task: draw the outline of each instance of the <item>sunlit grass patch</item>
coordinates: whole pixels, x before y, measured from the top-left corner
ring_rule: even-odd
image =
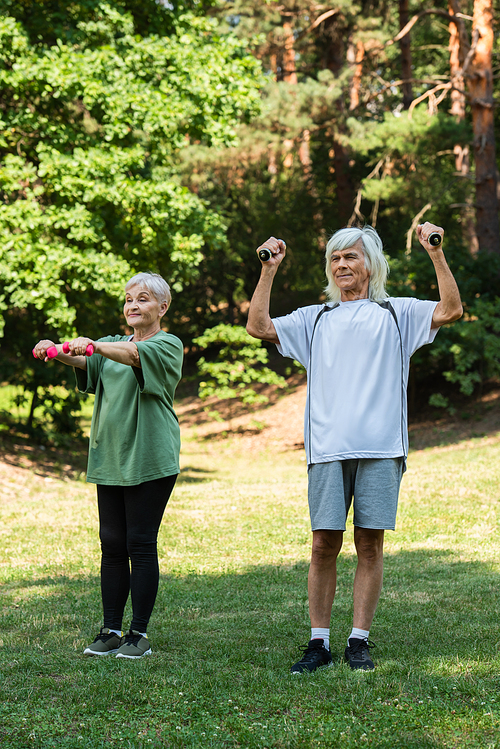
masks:
[[[387,534],[384,588],[373,629],[375,673],[354,673],[341,661],[352,618],[352,582],[356,563],[350,525],[339,562],[338,588],[332,619],[334,666],[309,677],[291,677],[289,668],[310,636],[306,582],[310,547],[306,470],[300,452],[241,452],[236,441],[204,443],[185,438],[182,473],[168,507],[159,538],[161,584],[150,631],[154,655],[137,663],[122,663],[113,658],[87,659],[81,654],[101,624],[95,487],[18,468],[15,476],[4,475],[8,491],[2,498],[0,527],[1,623],[0,744],[8,749],[31,747],[194,747],[295,748],[332,747],[414,748],[495,747],[499,735],[500,647],[498,631],[500,543],[498,533],[500,471],[499,446],[484,441],[450,450],[442,449],[412,453],[403,483],[397,531]]]

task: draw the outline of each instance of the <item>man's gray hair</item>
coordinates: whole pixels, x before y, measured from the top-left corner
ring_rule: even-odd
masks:
[[[389,270],[389,264],[383,252],[383,244],[377,232],[370,225],[362,228],[343,228],[334,233],[327,244],[325,256],[326,262],[326,274],[328,282],[325,291],[328,301],[336,303],[341,300],[341,291],[335,283],[331,267],[331,257],[333,252],[345,250],[361,241],[365,262],[365,266],[370,273],[369,290],[369,298],[373,301],[382,301],[388,297],[385,287]]]
[[[166,302],[168,307],[171,302],[171,295],[170,288],[167,282],[158,274],[150,272],[142,272],[133,276],[127,283],[124,290],[126,291],[136,285],[144,287],[151,293],[160,304]]]

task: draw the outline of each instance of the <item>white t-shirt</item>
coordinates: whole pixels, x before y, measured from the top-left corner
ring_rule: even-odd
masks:
[[[298,360],[307,370],[308,385],[304,429],[304,440],[308,464],[355,458],[391,458],[407,456],[408,449],[406,392],[410,357],[418,348],[433,341],[438,329],[431,330],[432,316],[438,302],[418,300],[414,298],[390,298],[401,332],[401,340],[391,311],[367,299],[340,303],[338,307],[323,313],[318,321],[311,341],[315,322],[323,304],[300,308],[290,314],[272,320],[280,342],[277,348],[282,355]],[[403,362],[401,362],[401,341],[403,351]]]

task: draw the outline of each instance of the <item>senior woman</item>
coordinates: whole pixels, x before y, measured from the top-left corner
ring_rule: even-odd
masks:
[[[171,302],[170,288],[161,276],[153,273],[139,273],[129,280],[125,288],[124,316],[127,324],[133,331],[132,336],[114,335],[95,340],[80,336],[69,343],[69,354],[63,353],[61,345],[44,339],[35,346],[34,353],[37,358],[47,361],[47,350],[56,344],[58,361],[75,367],[78,389],[95,395],[89,447],[87,481],[97,484],[101,550],[101,587],[103,610],[103,626],[94,640],[83,652],[91,657],[114,654],[119,658],[136,659],[151,654],[147,628],[158,590],[159,576],[157,537],[163,514],[179,473],[180,430],[173,406],[174,393],[181,375],[183,348],[180,339],[161,330],[161,321]],[[132,606],[132,619],[129,630],[123,636],[122,617],[130,591]],[[89,343],[95,348],[92,357],[84,356]]]

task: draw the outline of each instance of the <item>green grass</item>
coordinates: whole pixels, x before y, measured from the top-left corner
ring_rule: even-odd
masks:
[[[304,460],[301,451],[255,453],[243,450],[239,441],[200,442],[184,439],[183,469],[160,532],[161,585],[149,632],[155,654],[139,662],[87,659],[80,654],[100,627],[99,560],[94,486],[18,468],[2,474],[0,570],[1,591],[0,668],[0,746],[5,749],[31,747],[226,747],[259,748],[359,747],[425,749],[500,747],[499,571],[500,435],[468,444],[413,453],[403,485],[396,533],[387,533],[384,588],[371,635],[377,646],[373,654],[377,667],[374,673],[351,672],[340,660],[352,618],[351,595],[355,561],[350,527],[339,563],[339,581],[332,621],[332,647],[337,654],[334,666],[310,676],[291,677],[288,670],[309,638],[306,583],[310,541]]]

